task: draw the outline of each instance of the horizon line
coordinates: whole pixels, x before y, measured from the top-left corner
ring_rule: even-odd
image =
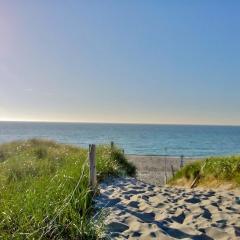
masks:
[[[74,124],[113,124],[126,125],[162,125],[183,126],[215,126],[236,127],[240,127],[240,124],[218,124],[208,123],[210,124],[202,123],[147,123],[129,122],[103,122],[85,121],[62,121],[36,120],[0,120],[0,124],[2,122],[21,123],[51,123]]]

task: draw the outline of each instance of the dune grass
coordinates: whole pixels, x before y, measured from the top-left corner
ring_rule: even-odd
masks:
[[[200,172],[200,177],[198,185],[207,186],[219,186],[225,183],[230,184],[233,186],[240,187],[240,156],[228,156],[226,157],[211,157],[204,160],[198,161],[188,164],[178,171],[175,175],[169,182],[169,184],[180,184],[185,183],[190,184],[196,177]]]
[[[87,158],[87,150],[71,146],[56,143],[51,141],[32,139],[33,140],[12,142],[7,144],[0,145],[0,239],[97,239],[102,237],[103,229],[101,221],[95,221],[93,217],[93,194],[88,186],[89,180],[89,170]],[[129,174],[133,175],[135,172],[135,167],[128,163],[121,151],[115,148],[112,152],[108,146],[97,146],[96,159],[96,164],[99,181],[110,175]]]

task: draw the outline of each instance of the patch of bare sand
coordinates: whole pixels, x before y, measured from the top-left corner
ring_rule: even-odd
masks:
[[[181,163],[181,157],[161,156],[154,156],[134,155],[126,155],[127,159],[135,165],[137,169],[137,178],[140,180],[151,184],[160,185],[165,183],[165,160],[166,162],[166,171],[167,179],[170,179],[173,175],[173,173],[175,173],[180,169]],[[185,157],[183,160],[182,164],[184,165],[193,161],[198,160],[201,158]]]
[[[96,206],[98,210],[103,209],[106,215],[106,222],[110,239],[211,239],[240,239],[240,205],[236,203],[235,198],[240,195],[240,190],[219,190],[215,191],[213,190],[177,188],[169,187],[161,187],[139,181],[133,178],[118,178],[111,179],[101,184],[100,189],[101,194],[96,199]]]

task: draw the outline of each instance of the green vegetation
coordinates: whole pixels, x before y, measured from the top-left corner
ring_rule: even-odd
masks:
[[[100,239],[103,229],[101,221],[96,222],[93,218],[93,195],[88,186],[89,179],[88,177],[89,171],[87,157],[87,150],[71,146],[60,144],[50,141],[33,139],[26,141],[19,141],[6,144],[0,145],[0,239]],[[135,174],[135,167],[128,163],[121,151],[115,148],[112,152],[109,146],[97,146],[96,158],[97,162],[96,166],[99,180],[111,175],[128,174]]]
[[[229,183],[233,186],[240,186],[240,156],[231,156],[229,157],[211,157],[205,160],[200,161],[196,161],[192,163],[188,164],[178,171],[175,175],[169,182],[171,184],[181,184],[185,183],[190,184],[200,172],[200,178],[198,184],[201,185],[214,186],[218,186],[225,183]]]
[[[136,168],[134,164],[128,161],[127,160],[123,153],[119,150],[115,148],[115,151],[112,152],[112,157],[113,159],[117,159],[119,166],[119,172],[123,175],[135,176],[136,174]]]

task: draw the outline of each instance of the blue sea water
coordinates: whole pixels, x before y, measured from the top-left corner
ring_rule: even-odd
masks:
[[[177,156],[181,155],[190,156],[204,156],[217,155],[240,154],[240,126],[208,126],[186,125],[146,125],[124,124],[110,124],[76,123],[47,123],[25,122],[0,122],[0,143],[6,142],[19,139],[27,139],[35,137],[55,140],[62,143],[66,143],[85,147],[91,143],[100,144],[105,143],[109,144],[112,140],[121,147],[124,148],[126,153],[131,154],[167,155]]]

